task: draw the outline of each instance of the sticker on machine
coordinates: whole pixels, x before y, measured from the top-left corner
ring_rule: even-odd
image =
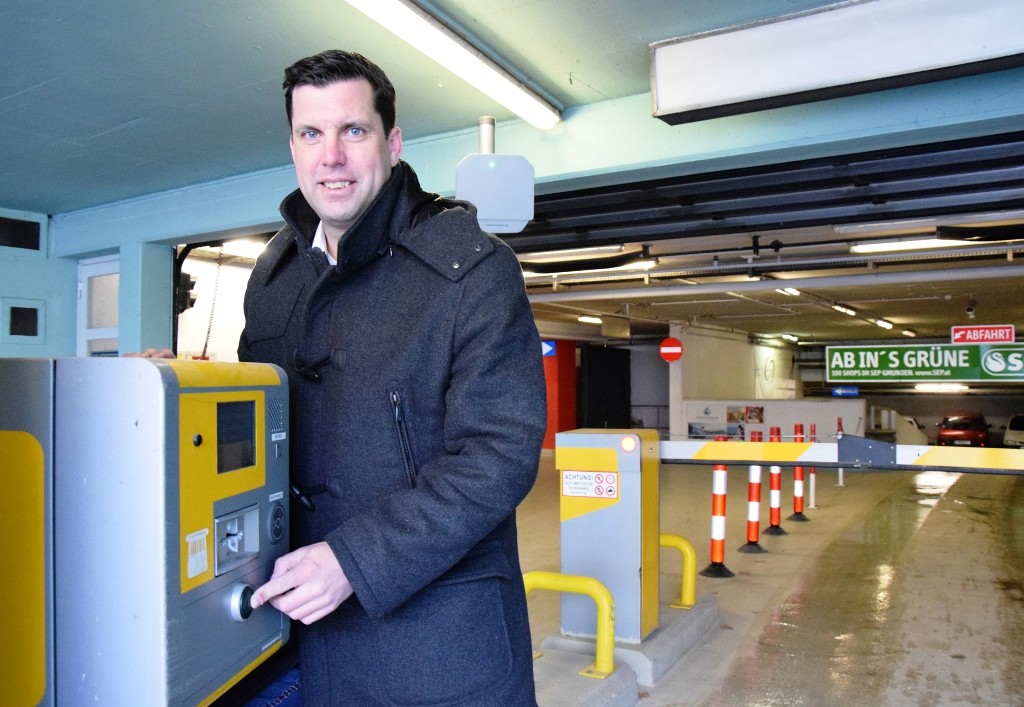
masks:
[[[573,497],[602,498],[618,498],[618,472],[563,471],[562,478],[562,496]]]
[[[209,529],[205,528],[198,531],[192,532],[185,537],[185,541],[187,546],[187,577],[190,579],[206,572],[209,566],[207,551],[207,544],[206,540],[209,533]]]

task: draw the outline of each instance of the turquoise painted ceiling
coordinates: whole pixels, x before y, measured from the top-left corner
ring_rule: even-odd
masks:
[[[399,118],[406,140],[475,127],[479,115],[512,118],[506,111],[339,0],[177,0],[166,2],[7,0],[0,5],[0,208],[56,214],[289,164],[287,135],[280,84],[283,67],[302,57],[329,48],[352,49],[373,58],[391,75],[400,95]],[[565,108],[649,92],[649,43],[825,5],[821,0],[633,0],[435,0],[430,9]]]

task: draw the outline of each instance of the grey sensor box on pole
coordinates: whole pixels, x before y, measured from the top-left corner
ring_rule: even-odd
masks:
[[[534,215],[534,168],[522,155],[494,154],[494,117],[485,116],[480,119],[480,153],[467,155],[457,164],[456,177],[456,199],[471,202],[476,208],[478,221],[482,230],[493,233],[516,233],[522,231]]]

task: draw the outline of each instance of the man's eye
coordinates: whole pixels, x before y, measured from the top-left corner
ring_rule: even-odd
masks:
[[[366,135],[366,130],[360,127],[351,127],[346,130],[346,136],[350,138],[355,139],[361,138]]]

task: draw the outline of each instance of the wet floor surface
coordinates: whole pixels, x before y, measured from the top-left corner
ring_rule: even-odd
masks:
[[[924,498],[910,489],[899,489],[872,509],[867,517],[855,522],[842,538],[831,544],[818,561],[813,573],[778,608],[757,642],[757,651],[739,662],[722,693],[707,704],[749,704],[772,705],[815,704],[850,704],[880,695],[891,679],[891,672],[901,649],[892,628],[900,621],[902,612],[892,593],[899,560],[930,508],[918,504]]]
[[[840,487],[834,471],[818,474],[818,507],[808,510],[809,523],[782,522],[786,536],[761,538],[765,555],[735,553],[744,538],[745,472],[730,475],[727,566],[737,575],[729,580],[698,577],[698,594],[713,593],[721,610],[721,627],[657,685],[639,695],[641,706],[909,705],[1024,705],[1024,477],[936,472],[855,472]],[[662,532],[677,532],[692,540],[703,565],[708,535],[710,475],[696,467],[662,468]],[[522,509],[519,522],[532,528],[522,532],[524,569],[557,569],[557,503],[551,479],[543,473],[536,494]],[[557,600],[531,596],[531,623],[537,641],[558,629]],[[662,553],[662,597],[678,589],[678,558]]]
[[[813,570],[779,606],[757,639],[754,651],[738,660],[720,690],[704,703],[710,706],[743,705],[1017,705],[1024,703],[1024,646],[1021,642],[1024,608],[1021,595],[1021,520],[1014,499],[1021,500],[1021,479],[931,472],[914,476],[909,485],[900,485],[854,523],[819,556]]]

